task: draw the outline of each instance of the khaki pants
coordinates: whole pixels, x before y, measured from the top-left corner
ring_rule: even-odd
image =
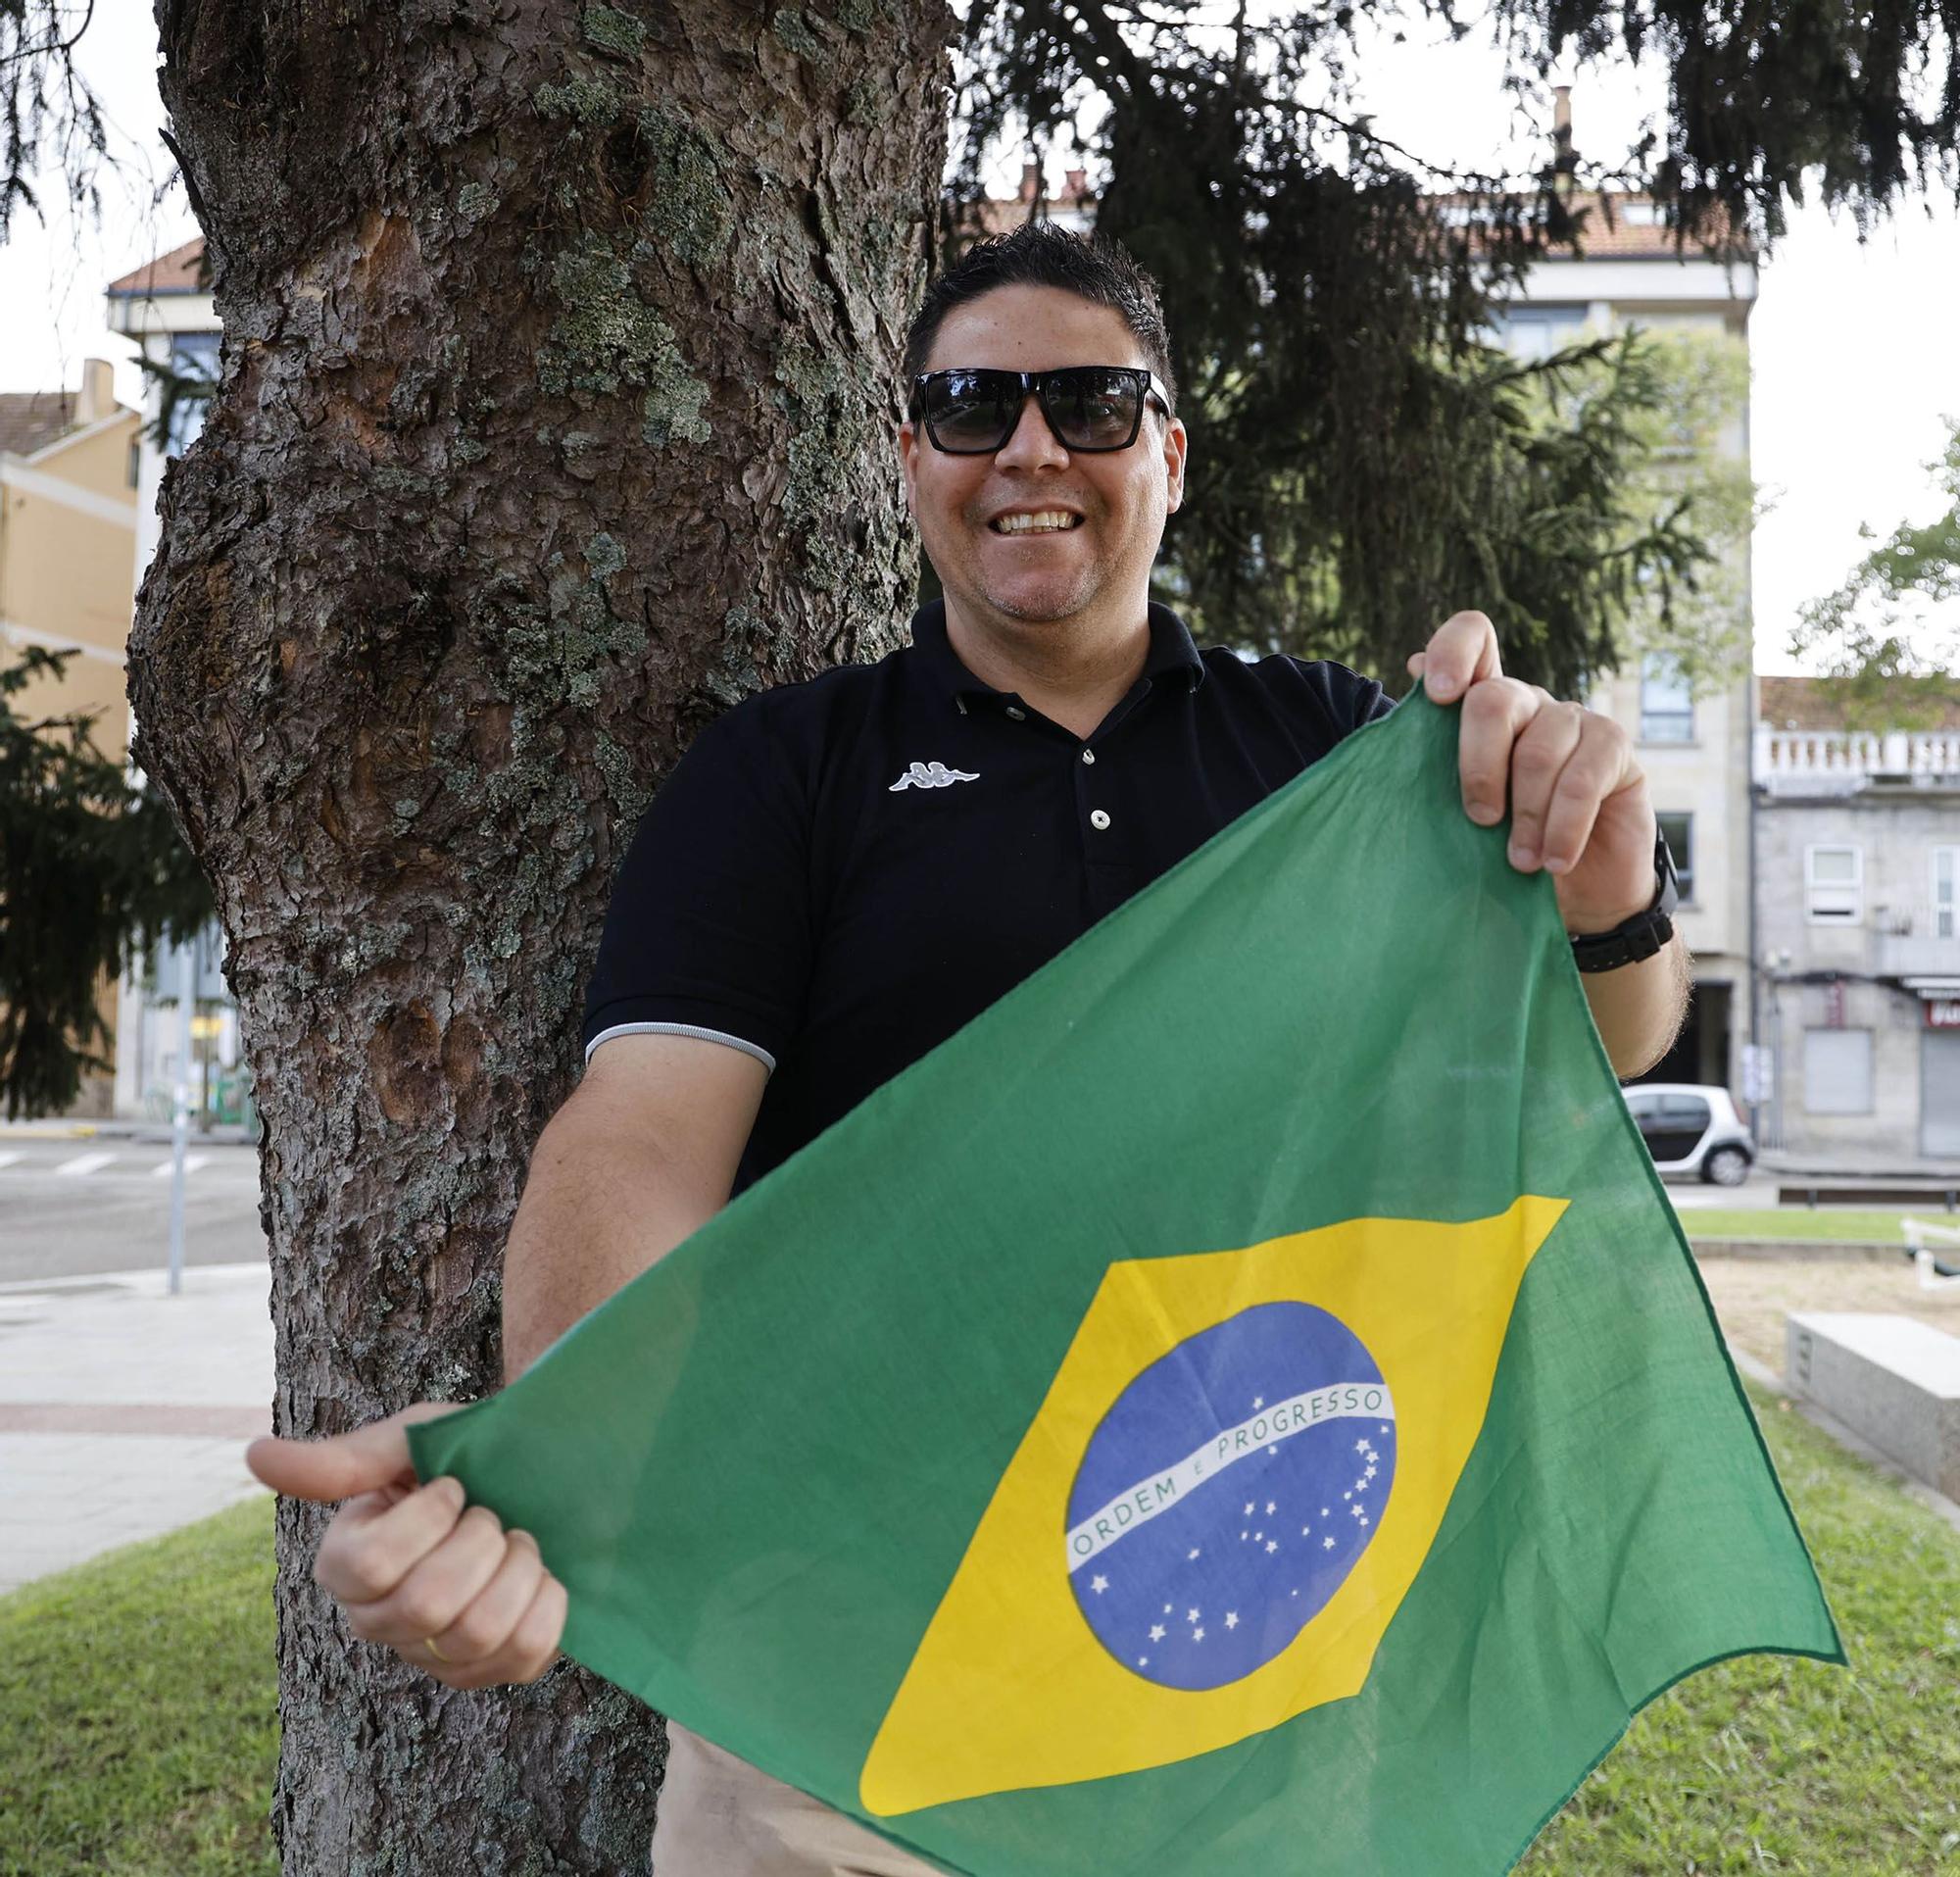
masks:
[[[841,1813],[670,1721],[667,1726],[669,1753],[651,1849],[652,1877],[942,1877],[937,1870]]]

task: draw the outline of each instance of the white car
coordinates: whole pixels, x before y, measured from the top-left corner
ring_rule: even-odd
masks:
[[[1659,1172],[1667,1174],[1696,1174],[1702,1179],[1725,1187],[1743,1183],[1756,1155],[1753,1138],[1738,1114],[1726,1087],[1687,1084],[1643,1083],[1624,1090],[1625,1099]]]

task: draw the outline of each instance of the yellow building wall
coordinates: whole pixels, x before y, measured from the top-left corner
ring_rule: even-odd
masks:
[[[136,496],[129,475],[130,453],[142,420],[131,411],[122,420],[68,446],[41,454],[24,468],[126,508],[127,523],[109,520],[10,482],[0,485],[0,621],[32,635],[34,641],[78,641],[85,649],[69,660],[59,680],[37,679],[8,701],[16,714],[34,719],[96,712],[90,734],[98,751],[119,763],[126,757],[128,722],[124,659],[135,589]],[[72,1117],[107,1117],[113,1111],[114,1073],[85,1074]],[[119,986],[106,973],[97,984],[96,1004],[109,1029],[109,1040],[96,1039],[94,1048],[113,1059]],[[0,637],[0,662],[16,664],[21,647]]]
[[[92,733],[101,752],[120,761],[127,751],[127,711],[122,661],[134,605],[136,498],[128,479],[129,455],[141,419],[134,412],[89,438],[39,457],[28,469],[115,503],[128,513],[127,524],[109,520],[10,482],[0,486],[0,619],[40,641],[73,640],[110,657],[94,657],[86,650],[70,660],[60,682],[39,679],[14,698],[15,711],[39,717],[90,711],[99,713]]]

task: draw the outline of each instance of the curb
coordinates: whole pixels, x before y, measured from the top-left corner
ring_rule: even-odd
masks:
[[[1794,1239],[1698,1237],[1689,1231],[1690,1244],[1696,1257],[1773,1261],[1845,1261],[1881,1263],[1910,1262],[1912,1253],[1903,1244],[1806,1238]]]

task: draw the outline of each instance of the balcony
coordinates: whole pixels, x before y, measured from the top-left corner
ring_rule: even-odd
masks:
[[[1752,780],[1772,793],[1813,794],[1853,793],[1873,785],[1920,788],[1960,787],[1960,731],[1884,732],[1780,730],[1758,724],[1754,734]]]
[[[1904,906],[1873,906],[1871,913],[1872,969],[1877,976],[1906,979],[1944,978],[1960,981],[1960,909],[1920,904]]]

